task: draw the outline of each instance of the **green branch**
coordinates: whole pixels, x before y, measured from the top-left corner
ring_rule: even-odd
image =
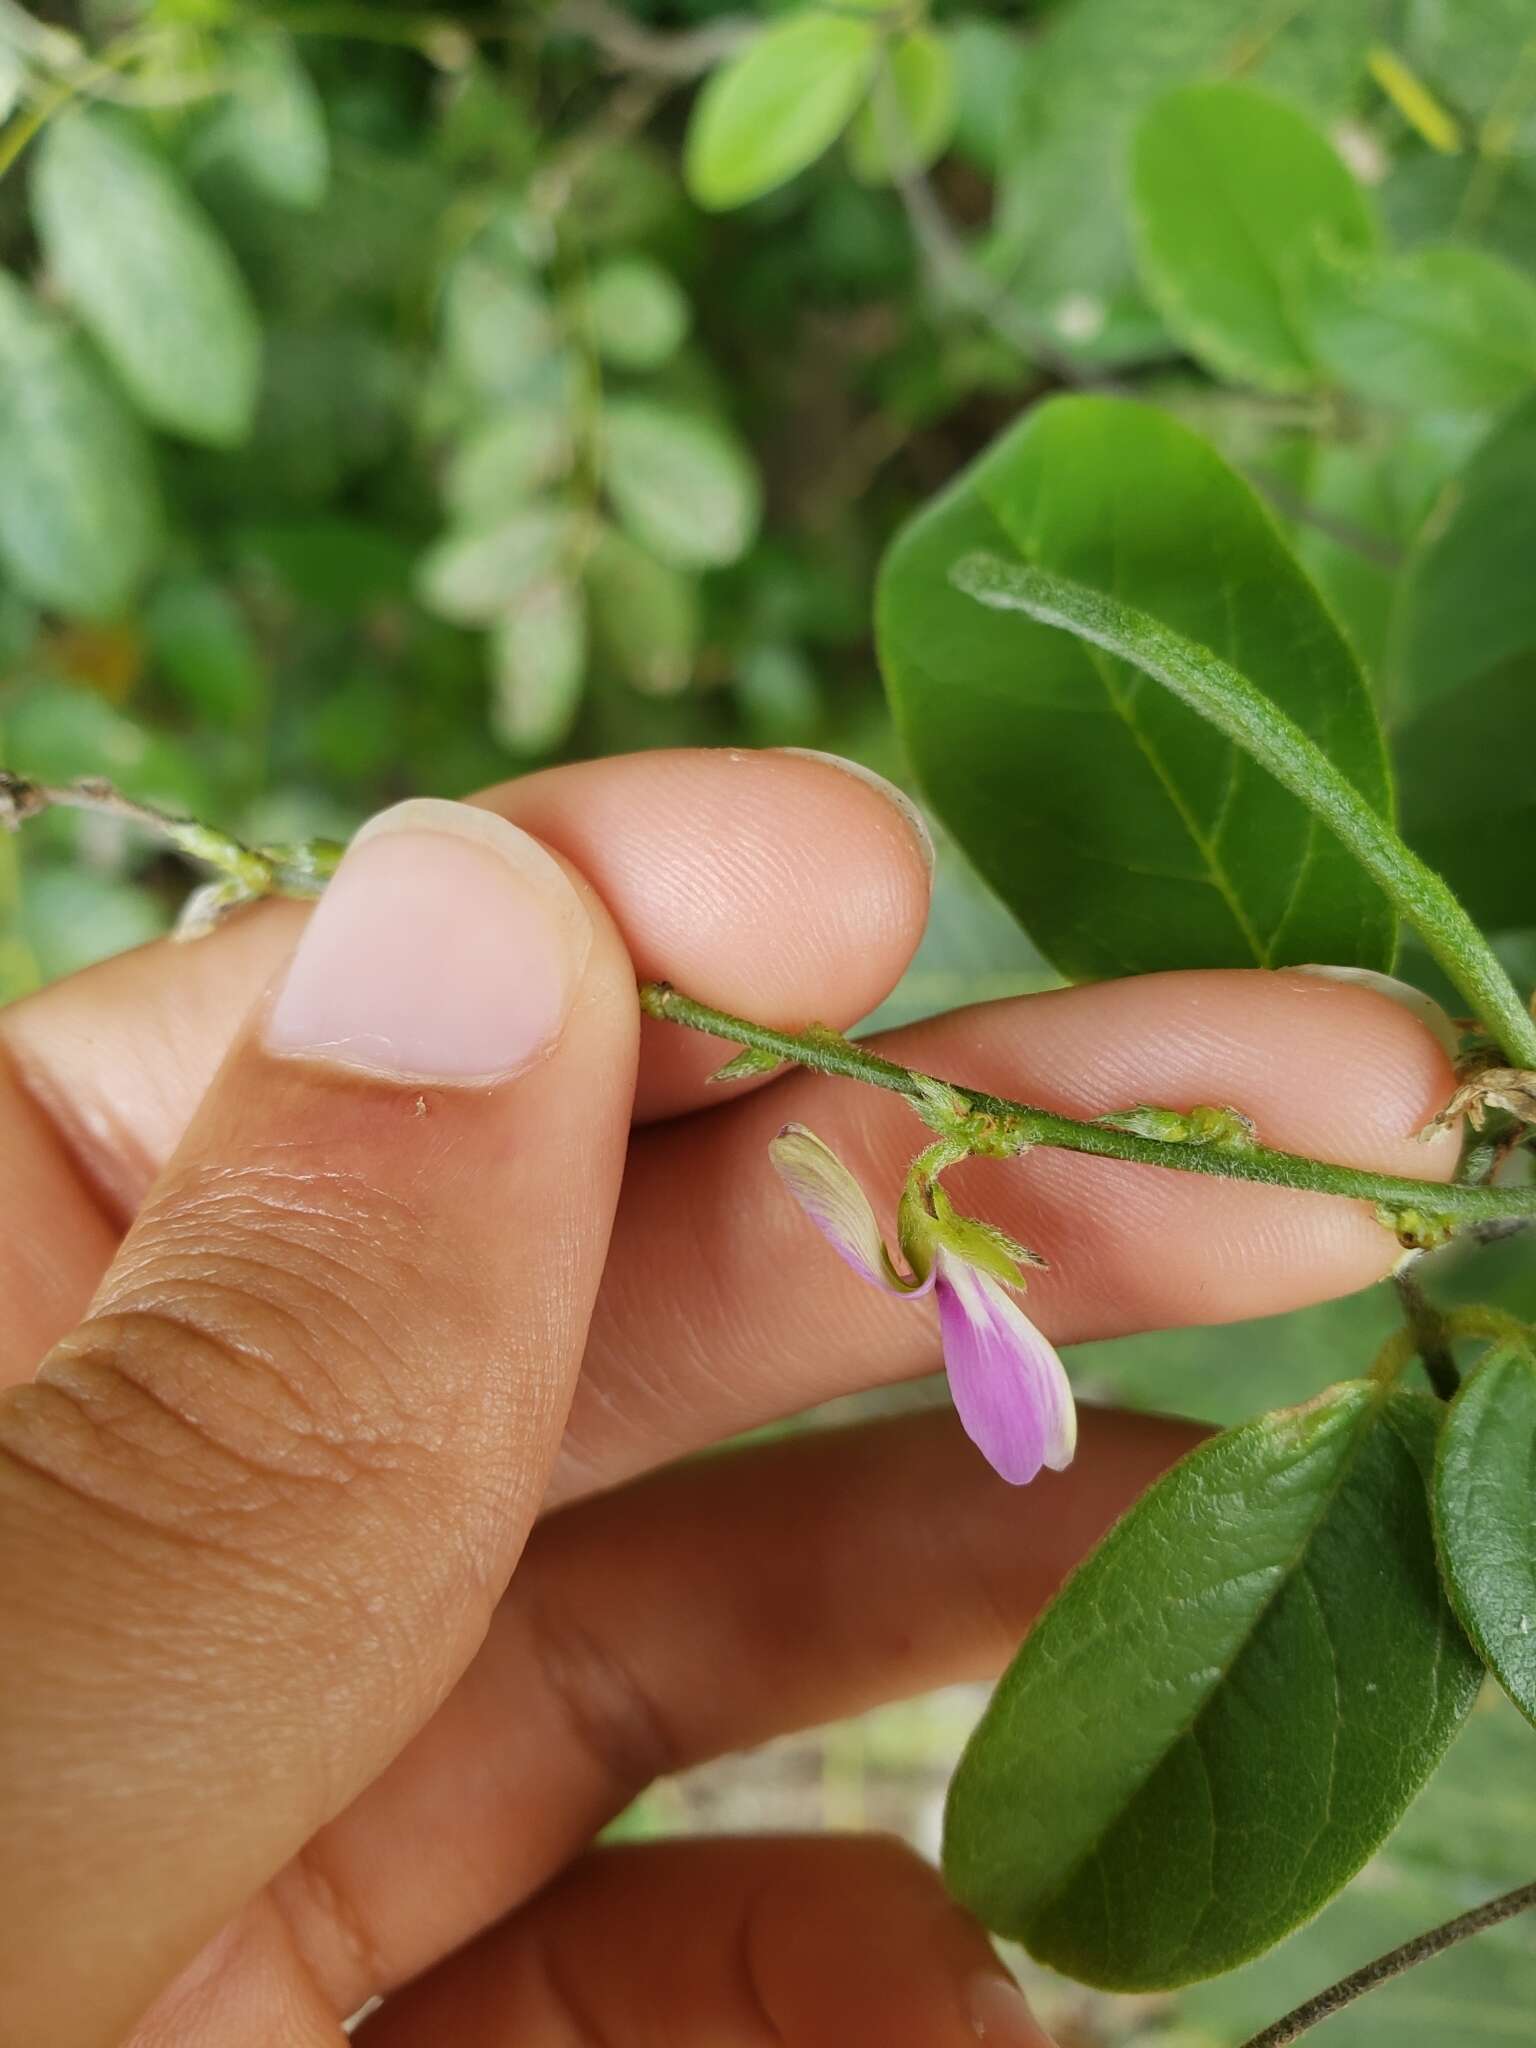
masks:
[[[995,1119],[998,1135],[1020,1150],[1037,1145],[1191,1173],[1364,1200],[1394,1208],[1420,1209],[1463,1222],[1536,1216],[1536,1188],[1470,1187],[1365,1171],[1259,1146],[1198,1145],[1143,1137],[1099,1123],[1074,1119],[906,1068],[836,1034],[813,1029],[803,1034],[774,1031],[689,998],[664,983],[645,983],[639,992],[643,1010],[650,1016],[698,1030],[824,1074],[860,1081],[901,1095],[920,1108],[930,1103],[934,1087],[954,1089],[978,1114]]]
[[[1088,641],[1160,683],[1249,755],[1326,823],[1412,926],[1515,1068],[1536,1069],[1536,1023],[1490,945],[1442,878],[1416,856],[1313,741],[1246,678],[1203,647],[1186,639],[1152,617],[1082,584],[1041,569],[980,552],[963,559],[951,573],[955,587],[992,610],[1015,611]]]

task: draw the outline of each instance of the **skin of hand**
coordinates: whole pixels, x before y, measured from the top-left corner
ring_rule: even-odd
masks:
[[[745,1429],[863,1386],[936,1368],[935,1332],[827,1258],[765,1168],[766,1139],[806,1111],[869,1187],[894,1186],[921,1134],[899,1102],[798,1075],[705,1093],[727,1049],[637,1019],[637,972],[780,1026],[852,1023],[897,981],[927,914],[926,843],[887,793],[824,758],[690,752],[562,767],[463,805],[401,805],[364,831],[318,909],[266,905],[192,947],[146,947],[0,1012],[0,1657],[0,2041],[57,2048],[337,2048],[345,2014],[388,1993],[354,2038],[385,2048],[461,2039],[545,2048],[598,2039],[619,2048],[1039,2048],[1044,2041],[984,1939],[919,1860],[888,1841],[834,1837],[593,1847],[601,1827],[658,1774],[891,1698],[996,1673],[1071,1564],[1198,1431],[1173,1420],[1087,1412],[1074,1468],[1015,1491],[989,1473],[947,1412],[925,1412],[676,1462]],[[1413,1139],[1453,1086],[1445,1054],[1412,1016],[1369,990],[1302,975],[1202,971],[989,1004],[892,1035],[895,1056],[1060,1110],[1097,1115],[1135,1101],[1236,1101],[1271,1143],[1389,1171],[1449,1175],[1456,1143]],[[1057,1341],[1264,1313],[1360,1287],[1389,1269],[1396,1247],[1357,1204],[1049,1153],[956,1176],[968,1204],[1051,1257],[1030,1309]]]

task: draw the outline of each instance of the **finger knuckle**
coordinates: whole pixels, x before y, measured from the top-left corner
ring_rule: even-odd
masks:
[[[435,1430],[432,1416],[415,1408],[392,1302],[410,1283],[410,1221],[359,1184],[268,1166],[185,1177],[163,1195],[124,1249],[99,1309],[52,1351],[30,1392],[6,1418],[7,1448],[70,1489],[179,1533],[248,1533],[266,1511],[285,1515],[311,1498],[380,1481],[429,1491]]]

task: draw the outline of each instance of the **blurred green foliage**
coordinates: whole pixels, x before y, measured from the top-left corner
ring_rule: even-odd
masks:
[[[1056,387],[1110,382],[1180,414],[1258,482],[1360,650],[1392,720],[1407,824],[1489,917],[1518,929],[1532,921],[1490,845],[1535,823],[1529,791],[1489,760],[1536,678],[1529,562],[1536,521],[1528,393],[1536,365],[1536,26],[1522,0],[1063,0],[1045,5],[731,9],[701,0],[577,0],[430,12],[397,0],[116,0],[28,9],[4,0],[0,19],[0,709],[5,756],[33,773],[110,772],[133,791],[258,834],[337,830],[402,790],[457,791],[550,759],[665,743],[819,743],[896,763],[876,694],[869,624],[873,569],[893,529],[1024,407]],[[29,842],[4,954],[7,991],[160,924],[180,879],[120,835],[51,819]]]

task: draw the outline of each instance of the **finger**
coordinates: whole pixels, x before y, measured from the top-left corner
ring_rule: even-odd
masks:
[[[411,804],[383,816],[358,841],[253,1034],[237,1047],[103,1282],[89,1318],[0,1409],[0,1621],[12,1662],[0,1712],[0,1970],[22,2038],[46,2038],[45,2013],[70,2010],[80,2042],[115,2041],[158,1985],[401,1747],[473,1655],[541,1498],[585,1338],[627,1140],[636,1038],[631,967],[599,908],[537,843],[499,820],[459,805]]]
[[[928,840],[895,792],[825,759],[694,749],[567,766],[502,786],[479,799],[556,849],[590,879],[614,916],[640,976],[669,978],[765,1021],[798,1028],[811,1018],[848,1025],[880,1001],[900,975],[920,935],[928,899]],[[0,1100],[7,1168],[0,1180],[0,1278],[28,1308],[0,1327],[0,1384],[30,1372],[44,1347],[79,1315],[105,1264],[111,1223],[124,1228],[180,1136],[249,1007],[292,946],[307,912],[275,903],[244,914],[194,946],[154,945],[104,963],[0,1013],[0,1067],[8,1051],[21,1101]],[[636,1113],[656,1117],[704,1100],[704,1080],[735,1048],[646,1021]],[[59,1191],[40,1206],[44,1181]]]
[[[611,1848],[591,1853],[524,1912],[387,2004],[357,2037],[370,2048],[425,2048],[444,2041],[475,2041],[482,2048],[565,2048],[572,2040],[599,2041],[616,2048],[765,2048],[977,2048],[1051,2048],[975,1922],[945,1897],[936,1873],[894,1840],[853,1838],[703,1841]]]
[[[886,1381],[934,1370],[939,1361],[934,1320],[924,1302],[893,1299],[857,1281],[827,1250],[765,1164],[768,1141],[786,1120],[807,1122],[851,1165],[889,1219],[908,1162],[926,1138],[907,1105],[892,1095],[799,1074],[717,1114],[645,1133],[632,1149],[614,1245],[556,1483],[562,1495],[597,1485],[868,1384],[872,1360]],[[1375,991],[1301,973],[1214,971],[1149,976],[982,1006],[879,1039],[879,1050],[955,1081],[1084,1117],[1139,1103],[1233,1103],[1254,1118],[1262,1143],[1395,1174],[1449,1179],[1458,1153],[1454,1136],[1423,1144],[1415,1136],[1454,1085],[1445,1052],[1414,1015]],[[1030,1278],[1029,1313],[1058,1342],[1266,1315],[1359,1289],[1388,1273],[1400,1250],[1367,1204],[1039,1149],[1020,1161],[970,1163],[949,1178],[957,1204],[994,1222],[1050,1260],[1050,1271]]]
[[[797,1437],[677,1468],[548,1518],[535,1533],[480,1654],[433,1720],[379,1779],[278,1877],[272,1895],[307,1969],[341,2015],[407,1980],[514,1908],[546,1882],[655,1777],[892,1699],[997,1674],[1068,1571],[1152,1479],[1201,1436],[1192,1424],[1087,1410],[1073,1473],[1014,1490],[988,1472],[947,1409]],[[240,1955],[244,2000],[220,1979],[218,2008],[266,2009],[271,1959],[250,1943]],[[217,2038],[211,2010],[189,2039]]]

